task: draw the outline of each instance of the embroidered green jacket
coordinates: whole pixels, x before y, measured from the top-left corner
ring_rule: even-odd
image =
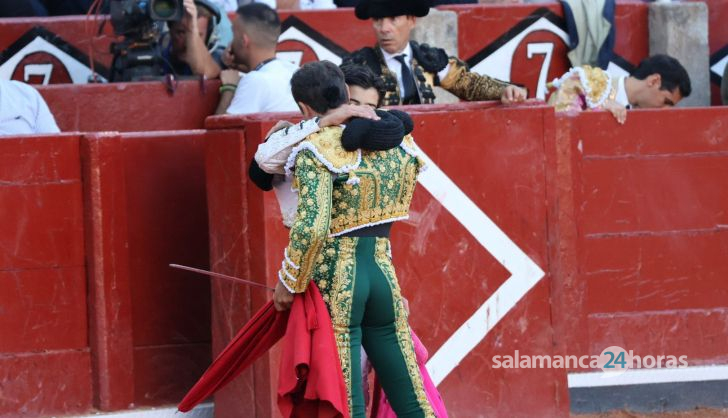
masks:
[[[294,148],[286,166],[286,172],[294,175],[293,188],[299,192],[299,202],[295,220],[290,232],[290,238],[278,276],[289,291],[296,293],[304,292],[310,280],[317,274],[325,276],[327,272],[326,254],[321,254],[324,246],[336,253],[330,244],[336,237],[357,229],[407,218],[418,174],[425,165],[418,156],[418,149],[411,136],[406,136],[400,146],[386,151],[346,151],[341,144],[341,127],[330,127],[313,134]]]

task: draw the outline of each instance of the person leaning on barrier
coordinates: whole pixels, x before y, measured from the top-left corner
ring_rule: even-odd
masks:
[[[455,57],[449,57],[443,49],[410,41],[410,35],[416,24],[417,18],[427,16],[431,2],[424,0],[362,0],[357,5],[355,11],[357,18],[364,20],[371,19],[377,40],[377,46],[359,49],[344,58],[344,65],[352,63],[365,65],[382,78],[386,89],[384,105],[415,104],[426,104],[433,103],[435,99],[434,86],[439,86],[463,100],[471,101],[488,100],[500,100],[504,103],[520,102],[526,99],[526,90],[522,88],[482,75],[470,71],[464,62]]]
[[[12,80],[0,80],[0,135],[45,134],[59,133],[60,131],[53,116],[43,98],[37,90],[28,84]]]
[[[690,95],[692,90],[689,75],[683,66],[674,58],[667,55],[658,54],[643,60],[632,74],[626,77],[615,77],[600,68],[587,66],[573,68],[562,77],[549,83],[549,87],[554,89],[547,102],[558,112],[589,110],[608,110],[613,114],[619,123],[625,123],[628,108],[660,108],[671,107]]]
[[[217,6],[206,0],[184,0],[185,14],[180,21],[169,23],[169,32],[170,40],[169,44],[162,52],[165,73],[180,76],[203,75],[208,78],[217,78],[223,65],[222,60],[224,45],[217,42],[215,38],[217,27],[225,22],[229,23],[222,15]]]

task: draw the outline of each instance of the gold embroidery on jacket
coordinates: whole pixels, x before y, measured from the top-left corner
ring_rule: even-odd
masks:
[[[478,74],[470,71],[464,63],[452,57],[449,62],[449,70],[447,76],[440,82],[441,86],[461,99],[469,101],[500,100],[503,91],[509,84],[492,78],[487,76]]]

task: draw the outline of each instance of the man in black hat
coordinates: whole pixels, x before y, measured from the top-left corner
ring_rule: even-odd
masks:
[[[415,104],[429,104],[434,102],[435,96],[433,86],[440,86],[463,100],[471,101],[488,100],[500,100],[504,103],[512,103],[525,100],[527,90],[480,74],[470,72],[465,63],[455,57],[449,57],[443,49],[410,41],[410,33],[415,26],[417,17],[423,17],[428,14],[431,0],[361,0],[355,8],[356,17],[363,20],[372,19],[374,31],[378,41],[376,47],[366,47],[356,51],[344,58],[344,64],[353,63],[366,65],[383,79],[386,89],[384,105]]]

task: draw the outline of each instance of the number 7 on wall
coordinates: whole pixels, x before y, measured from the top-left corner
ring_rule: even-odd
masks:
[[[553,43],[533,43],[527,45],[527,58],[532,60],[534,55],[544,55],[544,60],[539,75],[536,93],[536,98],[543,100],[545,100],[546,92],[546,86],[548,73],[550,66],[554,45]]]

